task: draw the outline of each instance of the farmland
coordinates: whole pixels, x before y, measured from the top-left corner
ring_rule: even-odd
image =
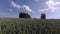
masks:
[[[28,19],[24,18],[19,18],[21,19],[15,18],[2,18],[0,19],[1,27],[1,32],[4,34],[60,34],[60,20],[58,19],[32,19],[26,18]]]

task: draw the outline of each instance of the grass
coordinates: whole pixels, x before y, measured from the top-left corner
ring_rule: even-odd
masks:
[[[1,32],[0,30],[0,34],[3,34]]]
[[[19,18],[21,19],[15,18],[2,18],[0,19],[1,25],[2,30],[1,28],[2,31],[0,31],[4,33],[2,34],[4,34],[8,33],[13,34],[16,33],[17,34],[17,33],[22,34],[23,31],[23,34],[51,34],[51,33],[54,34],[60,34],[60,20],[58,19],[32,19],[26,18],[28,19],[24,18]],[[13,32],[14,33],[12,33],[12,32]],[[30,32],[31,33],[29,33],[29,32]]]

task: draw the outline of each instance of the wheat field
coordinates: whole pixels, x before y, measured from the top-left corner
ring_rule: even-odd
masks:
[[[19,18],[1,18],[0,21],[1,25],[0,30],[1,28],[1,33],[4,34],[60,34],[60,20],[58,19],[35,19],[23,18],[17,19]]]

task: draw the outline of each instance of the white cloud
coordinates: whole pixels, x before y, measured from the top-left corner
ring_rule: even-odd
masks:
[[[16,7],[16,2],[15,4],[12,0],[10,6]]]
[[[49,7],[47,8],[46,8],[43,10],[41,9],[40,11],[46,11],[51,10],[51,12],[53,12],[58,9],[60,8],[56,6],[60,5],[60,2],[51,0],[48,1],[44,3]]]
[[[21,6],[12,1],[11,2],[10,6],[12,6],[19,9],[21,8]]]
[[[19,5],[15,6],[19,9],[22,7]]]
[[[39,11],[48,11],[47,7],[46,9],[42,9]]]
[[[21,7],[26,11],[27,11],[31,12],[32,10],[29,6],[25,5]]]
[[[31,6],[25,5],[22,6],[17,4],[14,2],[12,0],[10,6],[14,7],[18,9],[22,8],[24,11],[28,12],[32,12],[32,9],[29,7]],[[11,10],[10,8],[9,10]]]

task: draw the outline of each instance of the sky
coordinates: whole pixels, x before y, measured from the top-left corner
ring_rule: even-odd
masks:
[[[20,11],[21,12],[25,12],[29,14],[32,18],[40,18],[42,13],[45,13],[46,14],[46,18],[49,19],[60,19],[60,0],[0,0],[0,18],[18,18],[19,16]]]

